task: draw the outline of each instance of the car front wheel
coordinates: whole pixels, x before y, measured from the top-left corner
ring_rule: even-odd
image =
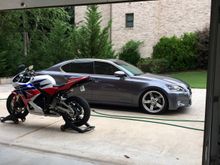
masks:
[[[168,106],[168,102],[166,97],[161,91],[157,90],[149,90],[145,92],[142,96],[140,101],[140,105],[143,110],[148,113],[155,114],[163,112],[167,110]]]

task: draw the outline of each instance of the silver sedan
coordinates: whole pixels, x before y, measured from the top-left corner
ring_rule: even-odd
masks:
[[[48,74],[54,77],[58,84],[66,82],[66,78],[75,76],[75,77],[88,75],[94,80],[86,85],[85,86],[86,92],[80,92],[80,89],[75,89],[75,94],[84,97],[90,103],[117,105],[140,107],[146,112],[154,114],[162,112],[168,110],[175,110],[181,107],[187,107],[191,105],[191,90],[189,85],[182,81],[169,77],[156,75],[148,73],[144,73],[136,67],[123,61],[116,59],[105,60],[101,59],[76,59],[74,60],[64,61],[64,62],[57,64],[45,70],[38,72],[40,74]]]

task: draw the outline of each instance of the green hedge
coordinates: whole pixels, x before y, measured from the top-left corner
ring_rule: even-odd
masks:
[[[140,55],[139,48],[142,43],[143,42],[137,41],[132,40],[128,42],[122,47],[122,48],[120,52],[118,54],[119,59],[123,60],[134,65],[138,65],[137,64],[140,59]]]
[[[137,66],[143,71],[145,72],[156,73],[163,73],[168,72],[169,64],[169,62],[165,59],[159,59],[145,58],[147,59],[142,59],[138,62]]]
[[[194,69],[196,68],[196,54],[197,50],[196,47],[197,41],[197,37],[196,33],[186,33],[180,37],[173,36],[171,37],[162,37],[158,43],[153,47],[153,53],[152,55],[153,59],[162,59],[160,58],[166,59],[169,63],[169,68],[167,68],[171,71],[178,71]]]
[[[208,65],[208,61],[209,47],[209,29],[207,28],[204,29],[200,31],[197,31],[196,33],[198,37],[198,41],[196,45],[197,53],[197,68],[200,69],[207,69]]]

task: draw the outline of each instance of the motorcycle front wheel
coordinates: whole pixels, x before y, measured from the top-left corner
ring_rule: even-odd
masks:
[[[76,126],[81,126],[87,123],[90,117],[91,112],[90,107],[87,101],[81,97],[73,96],[71,97],[69,97],[65,102],[66,104],[72,108],[72,112],[71,112],[67,115],[68,114],[63,114],[62,116],[64,120],[70,122]]]
[[[6,105],[7,107],[7,109],[10,115],[13,115],[18,118],[22,118],[25,119],[25,118],[28,114],[29,113],[27,109],[26,109],[24,104],[21,98],[19,96],[19,99],[16,99],[16,95],[12,94],[10,94],[7,99]]]

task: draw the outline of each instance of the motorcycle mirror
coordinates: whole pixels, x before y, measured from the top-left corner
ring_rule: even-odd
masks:
[[[33,70],[33,67],[35,66],[31,65],[28,67],[29,70]]]
[[[25,69],[26,68],[24,64],[20,64],[22,65],[19,65],[17,69],[17,73],[19,73]]]

